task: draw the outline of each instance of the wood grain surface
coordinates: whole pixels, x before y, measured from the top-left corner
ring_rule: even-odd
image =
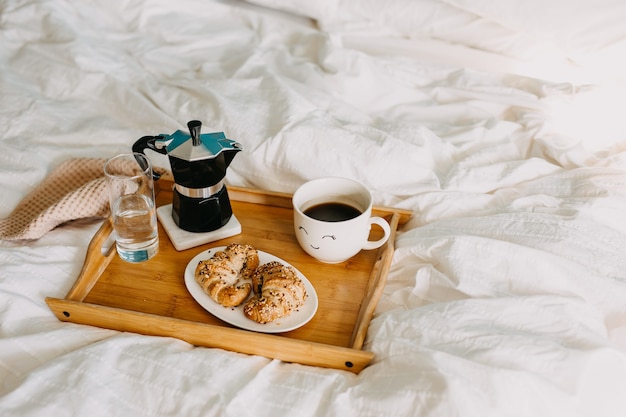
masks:
[[[291,195],[229,186],[228,190],[234,214],[242,225],[242,234],[177,252],[159,224],[160,245],[158,254],[149,261],[133,264],[122,261],[113,249],[107,253],[100,250],[112,231],[110,221],[105,221],[90,243],[83,268],[75,284],[64,299],[47,298],[47,303],[60,320],[144,334],[176,337],[198,346],[215,347],[305,364],[360,372],[373,358],[373,354],[362,350],[368,327],[383,289],[393,253],[396,229],[411,217],[410,211],[379,207],[374,208],[374,214],[386,218],[390,223],[393,235],[380,250],[362,251],[350,260],[339,264],[324,264],[311,257],[300,248],[294,235]],[[225,245],[233,242],[247,244],[283,259],[301,271],[314,286],[319,300],[318,311],[311,321],[296,330],[278,334],[257,333],[235,328],[209,313],[192,298],[184,285],[184,271],[189,261],[199,253],[213,247]],[[157,206],[171,203],[173,183],[166,178],[158,181]],[[377,238],[383,232],[373,231],[371,239]]]

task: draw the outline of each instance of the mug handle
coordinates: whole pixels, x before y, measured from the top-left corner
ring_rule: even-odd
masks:
[[[391,233],[390,227],[386,220],[380,217],[370,217],[369,221],[370,229],[371,229],[372,224],[375,224],[382,228],[384,232],[384,236],[378,240],[374,241],[366,241],[363,247],[364,250],[369,250],[378,248],[384,244],[389,238]]]

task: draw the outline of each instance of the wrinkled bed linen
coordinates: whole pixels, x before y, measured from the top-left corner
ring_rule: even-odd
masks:
[[[172,133],[194,117],[244,144],[228,171],[227,183],[292,193],[304,180],[327,175],[352,176],[369,186],[377,204],[414,210],[414,217],[400,230],[387,284],[364,346],[375,353],[375,361],[358,375],[193,346],[175,339],[143,336],[57,321],[45,304],[44,297],[64,297],[80,271],[87,246],[100,221],[87,219],[62,225],[36,241],[0,242],[0,416],[88,415],[93,416],[249,416],[621,416],[626,408],[626,161],[626,137],[620,115],[626,96],[619,84],[580,85],[423,60],[416,54],[371,54],[338,41],[340,33],[303,13],[298,16],[244,2],[154,1],[6,1],[0,13],[0,217],[6,217],[56,166],[73,157],[106,157],[127,151],[136,139],[147,134]],[[157,165],[168,166],[162,155],[150,154]]]
[[[363,0],[358,2],[326,0],[311,2],[303,0],[249,0],[252,2],[314,19],[317,24],[332,35],[335,41],[378,54],[401,53],[418,56],[422,60],[433,60],[488,71],[522,73],[530,76],[557,81],[577,81],[611,77],[625,82],[626,27],[620,23],[626,13],[626,5],[619,0],[569,0],[500,2],[492,0],[387,0],[383,6],[377,0]]]

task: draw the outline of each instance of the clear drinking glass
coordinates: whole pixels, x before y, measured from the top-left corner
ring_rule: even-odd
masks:
[[[133,263],[146,261],[156,255],[159,247],[159,243],[152,166],[149,159],[141,153],[119,154],[106,162],[104,168],[109,194],[109,199],[118,255],[124,260]]]

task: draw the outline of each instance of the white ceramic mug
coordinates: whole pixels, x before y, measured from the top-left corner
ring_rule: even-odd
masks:
[[[390,226],[384,218],[371,216],[372,206],[372,197],[370,191],[362,184],[352,179],[337,177],[324,177],[307,182],[298,188],[292,198],[294,217],[294,227],[297,240],[304,251],[321,262],[330,263],[339,263],[349,259],[364,249],[369,250],[379,248],[390,238]],[[384,236],[376,241],[368,240],[372,224],[378,225],[384,231]],[[346,216],[341,217],[341,205],[347,205]],[[350,207],[355,210],[354,214],[350,215]],[[317,210],[323,213],[313,213]]]

